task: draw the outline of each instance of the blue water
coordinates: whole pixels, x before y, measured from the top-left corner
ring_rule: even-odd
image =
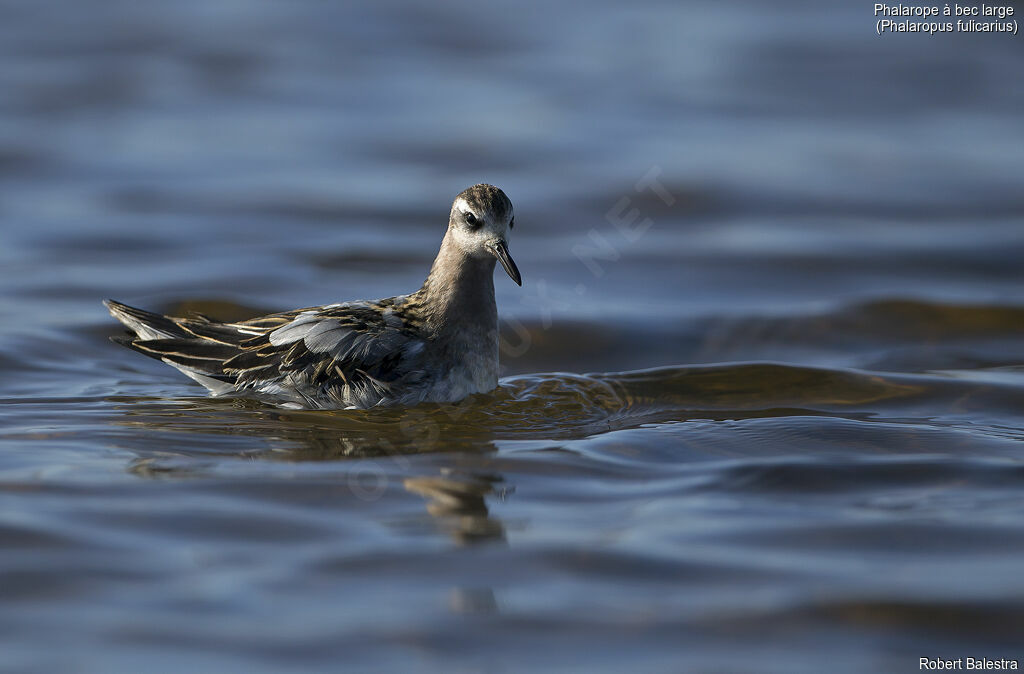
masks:
[[[0,3],[0,542],[0,644],[5,672],[438,671],[720,672],[917,671],[919,657],[1023,658],[1024,308],[1024,97],[1019,38],[1002,34],[875,35],[872,5],[842,2],[377,3],[363,7],[318,2]],[[107,297],[166,313],[197,311],[227,319],[350,299],[384,297],[418,288],[440,243],[452,197],[477,181],[501,185],[517,208],[511,247],[525,286],[496,276],[505,378],[497,391],[455,405],[358,412],[287,412],[252,401],[211,399],[178,372],[108,342],[120,329],[99,303]]]

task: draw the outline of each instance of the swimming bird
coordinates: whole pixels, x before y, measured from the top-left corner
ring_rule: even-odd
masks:
[[[110,300],[104,302],[111,314],[135,334],[112,340],[172,366],[206,387],[215,396],[237,394],[265,399],[285,407],[317,409],[360,409],[381,406],[407,406],[425,402],[453,402],[498,386],[498,328],[492,271],[498,261],[516,284],[522,285],[520,273],[508,250],[508,235],[514,224],[513,206],[501,189],[478,183],[456,196],[442,244],[423,286],[411,294],[370,301],[351,301],[272,314],[234,323],[222,323],[200,315],[184,318],[159,315]]]

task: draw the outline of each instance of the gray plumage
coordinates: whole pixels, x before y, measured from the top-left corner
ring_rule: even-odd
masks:
[[[320,409],[407,405],[423,402],[453,402],[472,394],[489,391],[497,385],[498,363],[497,311],[494,298],[493,271],[497,260],[516,283],[521,284],[520,274],[507,249],[507,238],[514,221],[512,204],[501,190],[491,185],[476,185],[460,193],[453,203],[447,232],[423,287],[411,294],[372,301],[354,301],[273,314],[235,323],[221,323],[202,316],[186,318],[163,316],[109,300],[104,302],[112,314],[135,334],[113,340],[173,366],[209,389],[213,395],[241,394],[264,398],[285,406]]]

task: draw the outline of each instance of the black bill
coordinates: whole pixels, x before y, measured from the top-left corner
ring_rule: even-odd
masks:
[[[488,246],[490,251],[496,257],[512,280],[520,286],[522,285],[521,275],[514,261],[510,255],[505,241],[498,241]]]

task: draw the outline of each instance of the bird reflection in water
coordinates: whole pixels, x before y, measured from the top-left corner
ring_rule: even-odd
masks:
[[[489,512],[487,498],[503,499],[513,490],[502,486],[503,477],[489,472],[480,460],[498,451],[482,429],[458,424],[447,416],[440,421],[423,412],[391,411],[355,421],[344,413],[298,412],[269,409],[243,400],[232,403],[205,400],[195,405],[168,407],[165,401],[135,399],[121,408],[124,416],[111,420],[115,426],[139,428],[149,440],[144,448],[124,446],[139,456],[129,465],[129,471],[141,477],[181,477],[233,473],[231,461],[241,457],[277,463],[338,462],[339,486],[362,502],[384,498],[391,484],[401,484],[406,491],[427,498],[426,511],[435,529],[447,535],[459,546],[505,540],[505,526]],[[194,453],[175,436],[183,432],[223,437],[224,454]],[[245,435],[260,439],[262,443],[246,443]],[[432,474],[419,475],[427,468]],[[167,442],[153,441],[163,436]]]
[[[501,522],[490,515],[485,496],[495,494],[502,498],[512,490],[508,488],[497,491],[494,486],[502,480],[501,476],[473,474],[460,476],[422,477],[407,478],[402,483],[407,490],[428,497],[427,511],[458,544],[469,544],[487,541],[505,541],[505,529]]]

